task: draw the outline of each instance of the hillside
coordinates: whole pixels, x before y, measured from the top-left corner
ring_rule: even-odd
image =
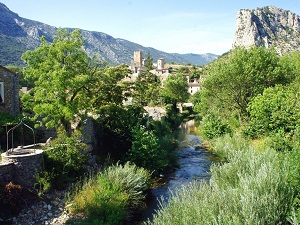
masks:
[[[270,7],[257,8],[253,10],[244,9],[239,11],[237,15],[237,27],[233,44],[233,47],[242,46],[249,47],[253,45],[258,46],[263,46],[268,49],[270,46],[274,46],[278,53],[283,54],[290,51],[300,50],[300,19],[298,15],[287,10],[285,10],[272,6],[268,6]]]
[[[0,3],[0,65],[6,65],[10,64],[17,65],[22,65],[21,54],[27,50],[33,49],[39,46],[40,42],[40,37],[45,36],[48,41],[51,41],[58,28],[39,22],[23,18],[8,9],[4,4]],[[199,55],[195,54],[186,54],[168,53],[149,47],[145,47],[139,44],[122,39],[113,37],[107,34],[100,32],[81,30],[84,37],[87,41],[86,50],[90,56],[99,53],[102,60],[106,60],[110,64],[114,65],[124,63],[129,65],[133,57],[133,51],[140,50],[145,56],[149,51],[154,60],[160,58],[164,58],[166,62],[172,62],[180,64],[204,65],[212,61],[218,57],[218,55],[210,54]],[[70,31],[75,30],[72,28],[65,28]]]

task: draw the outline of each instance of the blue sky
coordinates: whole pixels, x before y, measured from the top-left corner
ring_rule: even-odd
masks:
[[[258,7],[268,6],[272,5],[286,10],[290,10],[300,16],[300,4],[299,0],[249,0],[251,1],[235,0],[230,1],[222,0],[213,0],[209,1],[195,0],[90,0],[53,0],[49,1],[43,0],[0,0],[3,3],[12,11],[16,13],[21,17],[45,23],[52,26],[61,27],[80,28],[86,30],[103,32],[117,38],[125,39],[142,45],[146,47],[152,47],[170,53],[194,53],[198,54],[209,53],[221,54],[231,49],[236,27],[236,15],[240,9],[254,9]]]

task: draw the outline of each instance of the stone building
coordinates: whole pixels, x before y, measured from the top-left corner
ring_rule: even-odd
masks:
[[[141,72],[145,72],[146,70],[145,65],[144,67],[145,60],[142,56],[142,52],[140,51],[134,51],[134,58],[132,62],[131,63],[130,67],[133,72],[133,74],[136,74],[137,75],[141,73]]]
[[[20,112],[19,89],[19,82],[18,75],[12,71],[0,65],[0,113],[4,113],[17,114]]]

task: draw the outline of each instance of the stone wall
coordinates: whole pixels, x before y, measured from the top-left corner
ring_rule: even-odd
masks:
[[[18,76],[13,72],[2,66],[0,66],[0,80],[1,84],[3,81],[4,89],[4,102],[0,103],[0,112],[10,113],[12,114],[16,114],[20,112],[19,90],[19,85]]]
[[[9,182],[13,180],[13,171],[14,163],[9,162],[11,163],[6,163],[0,164],[0,182],[5,182],[5,183]]]
[[[0,165],[0,180],[1,178],[5,181],[12,181],[25,187],[30,188],[34,188],[35,178],[35,174],[41,171],[43,171],[44,167],[43,152],[42,150],[35,150],[35,153],[19,155],[8,155],[5,153],[2,154],[2,162]]]

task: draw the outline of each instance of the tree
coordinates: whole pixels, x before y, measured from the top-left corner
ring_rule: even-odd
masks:
[[[265,89],[262,95],[256,96],[250,103],[248,109],[250,116],[249,127],[247,132],[251,135],[254,136],[268,135],[272,133],[278,133],[282,131],[286,134],[293,134],[296,129],[298,129],[299,124],[300,120],[300,96],[299,85],[290,85],[286,86],[278,85],[277,86]]]
[[[213,62],[206,70],[207,74],[202,86],[206,91],[206,100],[208,104],[202,102],[212,110],[218,109],[225,117],[230,115],[235,112],[242,118],[247,115],[247,108],[248,104],[252,98],[262,93],[265,88],[273,86],[277,84],[284,84],[289,82],[289,81],[281,69],[279,63],[279,56],[273,48],[265,49],[262,47],[253,47],[248,50],[244,48],[237,48],[227,55]]]
[[[134,103],[138,105],[144,106],[148,105],[152,102],[155,104],[159,104],[160,100],[160,96],[161,84],[159,78],[154,74],[149,71],[147,71],[140,74],[139,75],[133,85],[133,91],[132,95]]]
[[[153,58],[151,56],[150,52],[148,52],[147,55],[145,67],[146,67],[147,71],[148,72],[153,69]]]
[[[112,103],[118,105],[122,105],[125,97],[126,99],[126,93],[128,93],[128,89],[126,85],[121,80],[126,77],[130,72],[127,65],[123,64],[115,67],[103,67],[98,69],[94,76],[94,82],[90,84],[90,105],[93,109],[93,112],[97,113],[100,107]]]
[[[164,84],[164,87],[162,91],[162,95],[164,99],[164,103],[171,104],[172,104],[175,108],[177,103],[183,103],[187,101],[189,97],[188,88],[188,83],[186,77],[184,77],[181,73],[177,73],[177,74],[168,76]]]
[[[29,80],[33,80],[35,85],[34,90],[34,103],[35,105],[33,109],[36,119],[42,119],[41,123],[43,123],[49,128],[57,128],[62,124],[70,136],[71,132],[71,122],[77,118],[83,118],[89,110],[90,106],[89,102],[91,93],[89,88],[95,79],[94,75],[97,68],[93,61],[84,50],[84,40],[79,30],[75,30],[70,34],[65,30],[59,29],[57,35],[53,39],[53,43],[47,44],[45,37],[41,37],[41,45],[35,50],[25,52],[21,58],[28,64],[24,71],[25,78]]]

